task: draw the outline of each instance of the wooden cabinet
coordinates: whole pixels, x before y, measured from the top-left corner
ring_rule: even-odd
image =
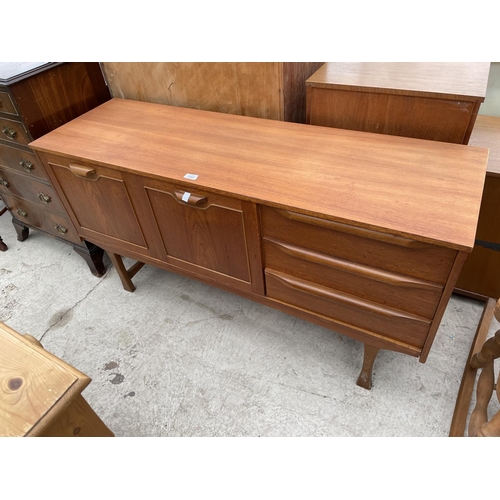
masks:
[[[463,262],[473,246],[488,154],[485,149],[421,140],[318,127],[118,99],[112,100],[30,144],[38,151],[50,177],[81,237],[90,237],[108,251],[126,290],[134,290],[131,278],[139,268],[124,269],[121,255],[204,281],[352,337],[365,343],[365,359],[358,384],[370,388],[372,367],[378,348],[389,349],[417,357],[425,362]]]
[[[102,62],[103,71],[113,97],[123,98],[234,114],[303,123],[305,122],[305,82],[323,63],[311,62],[178,62]]]
[[[76,252],[83,257],[94,275],[101,276],[105,270],[102,262],[103,250],[92,243],[81,239],[58,195],[54,190],[43,165],[28,145],[32,141],[109,99],[109,94],[98,63],[0,63],[0,194],[13,217],[13,223],[20,241],[26,240],[31,227],[72,245]]]
[[[45,350],[38,341],[29,335],[22,335],[0,322],[0,437],[42,436],[47,437],[110,437],[115,436],[93,410],[80,393],[92,382],[89,377]]]
[[[306,82],[307,123],[316,125],[464,144],[468,143],[480,105],[485,99],[490,63],[335,63],[329,62],[320,67]]]
[[[500,117],[486,116],[479,115],[472,135],[469,144],[477,147],[490,148],[487,171],[479,216],[475,245],[472,252],[467,259],[457,282],[457,288],[461,291],[498,299],[500,298]]]

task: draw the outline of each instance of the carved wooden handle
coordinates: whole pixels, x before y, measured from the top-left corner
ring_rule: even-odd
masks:
[[[207,198],[205,196],[201,196],[182,191],[175,191],[175,195],[178,200],[193,206],[199,206],[207,202]]]
[[[80,177],[87,177],[87,178],[95,174],[95,169],[91,168],[92,167],[87,167],[76,165],[71,165],[70,163],[69,167],[70,171],[75,175],[79,176]]]

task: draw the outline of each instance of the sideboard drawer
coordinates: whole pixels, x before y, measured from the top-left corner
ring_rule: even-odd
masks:
[[[65,216],[65,210],[58,196],[52,187],[35,179],[29,178],[23,175],[18,174],[10,170],[0,168],[0,191],[4,194],[11,194],[22,197],[29,201],[46,208],[46,209],[60,214]]]
[[[0,144],[0,166],[5,166],[20,172],[25,173],[37,178],[48,180],[48,176],[43,166],[43,165],[35,154],[19,149],[5,145]]]
[[[457,253],[455,250],[380,232],[348,225],[284,210],[262,207],[261,212],[262,232],[264,237],[361,264],[441,284],[446,283]]]
[[[264,237],[263,245],[264,253],[264,263],[266,268],[280,272],[324,286],[334,288],[339,291],[423,317],[429,319],[433,318],[443,291],[443,285],[375,268],[299,247]]]
[[[31,140],[29,136],[27,131],[22,123],[3,118],[0,118],[0,138],[11,141],[16,144],[28,145]]]
[[[315,313],[328,320],[340,323],[351,328],[361,329],[368,333],[386,337],[387,339],[399,341],[419,349],[423,346],[432,321],[369,301],[326,287],[273,270],[265,269],[267,296],[307,312]]]
[[[3,91],[0,91],[0,112],[8,114],[16,115],[18,114],[14,104],[10,96],[7,92]]]
[[[81,244],[81,240],[70,220],[65,217],[48,211],[32,203],[14,196],[4,195],[2,192],[2,196],[8,208],[16,218],[17,220],[52,234],[60,238],[76,244]]]

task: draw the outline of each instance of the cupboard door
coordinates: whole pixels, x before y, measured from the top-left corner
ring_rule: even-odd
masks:
[[[252,277],[250,258],[252,251],[249,246],[253,245],[252,238],[247,236],[246,220],[249,216],[245,212],[242,201],[214,193],[201,191],[194,187],[189,188],[147,179],[145,189],[167,256],[169,263],[202,276],[215,278],[233,286],[251,291]]]
[[[60,188],[81,235],[90,241],[101,244],[135,251],[139,250],[143,251],[148,248],[147,244],[133,206],[122,172],[115,170],[87,163],[52,157],[48,159],[48,166]]]

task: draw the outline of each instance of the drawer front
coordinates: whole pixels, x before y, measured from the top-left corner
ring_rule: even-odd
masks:
[[[7,92],[3,91],[0,91],[0,112],[15,115],[17,115],[17,111],[15,106],[10,96]]]
[[[407,276],[362,265],[322,253],[316,252],[292,245],[264,238],[264,253],[265,267],[280,272],[377,303],[429,319],[433,318],[443,290],[442,285]]]
[[[35,154],[2,144],[0,144],[0,166],[4,166],[40,179],[48,180],[48,176],[41,162]]]
[[[27,131],[24,126],[21,122],[11,120],[3,118],[0,118],[0,138],[10,141],[16,144],[28,145],[31,141],[30,137]]]
[[[315,284],[277,271],[265,269],[267,296],[271,298],[293,306],[303,311],[314,313],[322,317],[346,326],[384,337],[390,341],[402,342],[416,348],[422,349],[430,327],[430,321],[417,316],[390,308]]]
[[[21,197],[50,211],[58,213],[62,215],[66,215],[65,210],[58,196],[52,187],[35,179],[14,172],[6,169],[0,168],[0,192],[7,195],[11,194]]]
[[[2,198],[14,217],[19,221],[54,235],[60,238],[77,244],[81,244],[81,240],[78,236],[76,231],[70,220],[66,217],[50,212],[34,204],[22,199],[12,196],[6,195],[2,193]]]
[[[261,219],[263,236],[274,240],[364,265],[441,284],[446,283],[456,256],[457,251],[401,237],[329,221],[292,212],[278,210],[267,207],[261,207]]]

